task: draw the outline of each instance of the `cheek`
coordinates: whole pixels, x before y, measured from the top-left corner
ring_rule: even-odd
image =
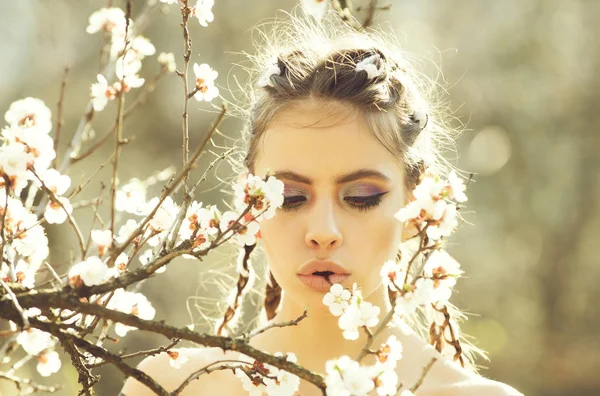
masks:
[[[370,226],[366,231],[364,244],[366,253],[377,265],[381,264],[385,261],[395,257],[401,240],[402,230],[402,224],[397,220],[392,215],[388,217],[386,213],[386,216]]]

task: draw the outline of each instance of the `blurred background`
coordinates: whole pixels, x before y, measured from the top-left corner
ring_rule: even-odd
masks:
[[[448,251],[462,264],[466,276],[456,286],[453,302],[472,316],[462,327],[491,358],[482,375],[510,384],[529,396],[600,395],[600,339],[600,302],[598,245],[600,229],[600,99],[597,94],[600,88],[599,0],[505,0],[501,2],[469,1],[393,1],[390,11],[378,12],[375,23],[393,27],[405,49],[419,58],[424,72],[446,86],[453,115],[467,126],[457,143],[458,155],[450,155],[457,167],[477,174],[468,189],[467,221],[452,238]],[[44,100],[55,116],[65,64],[71,64],[64,104],[64,124],[59,150],[61,157],[87,106],[90,86],[98,72],[102,35],[85,33],[90,14],[109,3],[124,8],[124,1],[21,0],[0,2],[0,113],[4,113],[13,101],[30,96]],[[147,281],[141,288],[157,310],[156,317],[179,327],[194,323],[197,330],[207,330],[204,317],[217,317],[224,308],[223,295],[235,281],[234,252],[227,246],[202,261],[179,260],[170,264],[166,272]],[[134,140],[123,148],[120,176],[122,183],[133,177],[144,179],[169,166],[181,166],[181,123],[183,83],[174,73],[163,78],[145,104],[126,120],[124,135]],[[294,0],[264,1],[218,0],[212,9],[216,19],[205,28],[190,22],[193,41],[192,62],[207,63],[219,72],[217,83],[225,99],[234,100],[226,86],[236,89],[235,78],[245,83],[246,73],[237,64],[247,62],[241,51],[253,53],[251,28],[275,16],[278,9],[289,11],[298,3]],[[145,33],[159,52],[174,52],[181,69],[183,44],[178,6],[164,6],[155,14]],[[211,103],[190,101],[191,148],[200,142],[222,103],[218,98]],[[53,265],[61,273],[67,272],[73,238],[67,225],[48,227]],[[42,384],[64,383],[63,396],[78,393],[77,374],[63,355],[63,370],[49,378],[39,377],[33,363],[20,370]],[[68,170],[74,184],[92,175],[113,152],[112,142]],[[227,163],[220,163],[195,199],[222,206],[221,178],[232,176]],[[113,348],[134,351],[164,345],[169,341],[133,330]],[[211,150],[218,154],[240,137],[241,120],[231,117],[222,123]],[[106,366],[97,372],[103,377],[96,388],[99,395],[116,395],[124,382],[121,373]],[[113,101],[94,120],[87,147],[108,131],[116,116],[116,105]],[[105,168],[80,196],[81,200],[108,196],[109,171]],[[160,68],[154,56],[144,60],[141,76],[150,81]],[[85,231],[90,229],[92,214],[81,210],[80,223]],[[215,156],[206,152],[195,175],[199,176]],[[0,394],[12,395],[16,390],[6,381],[0,381]],[[133,16],[137,16],[147,1],[133,0]],[[260,298],[257,292],[251,295],[248,304]],[[246,317],[253,317],[252,308],[246,309]],[[354,0],[355,7],[369,2]],[[362,20],[365,13],[355,13]]]

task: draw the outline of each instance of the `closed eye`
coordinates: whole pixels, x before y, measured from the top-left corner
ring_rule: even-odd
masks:
[[[368,196],[353,196],[345,197],[344,200],[351,207],[359,211],[365,211],[377,206],[381,203],[382,197],[390,191]],[[284,197],[284,201],[281,207],[282,210],[287,211],[291,211],[298,210],[302,204],[307,199],[303,196],[290,196],[288,197]]]

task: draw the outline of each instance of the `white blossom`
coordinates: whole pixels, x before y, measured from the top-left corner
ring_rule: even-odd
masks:
[[[141,62],[134,51],[129,51],[124,55],[119,57],[116,61],[115,73],[119,81],[114,85],[116,90],[127,92],[132,88],[139,88],[144,84],[145,80],[137,75],[142,66]],[[122,81],[123,86],[119,87]]]
[[[143,207],[146,203],[146,199],[147,189],[145,184],[137,178],[132,178],[116,192],[115,203],[115,209],[119,211],[125,211],[134,214],[141,214]]]
[[[56,351],[52,350],[41,353],[38,357],[37,371],[43,376],[47,377],[54,373],[57,373],[61,367],[61,363],[59,355]]]
[[[52,223],[61,224],[65,222],[67,218],[72,212],[73,209],[67,197],[57,197],[57,201],[51,200],[48,204],[46,208],[44,213],[44,217],[48,223]]]
[[[219,89],[215,85],[215,80],[218,76],[218,72],[214,70],[206,63],[198,64],[194,63],[193,68],[196,79],[196,87],[197,91],[194,96],[197,101],[210,101],[219,95]]]
[[[135,36],[131,43],[131,50],[136,54],[138,59],[141,60],[147,56],[151,56],[155,54],[156,50],[154,46],[150,41],[150,40],[142,36]]]
[[[383,71],[383,65],[378,69],[375,63],[380,57],[379,53],[368,57],[357,63],[355,67],[355,71],[366,71],[368,79],[372,79],[380,75]]]
[[[219,209],[214,205],[209,205],[208,207],[199,209],[197,214],[200,225],[209,235],[215,235],[219,232],[220,228],[220,224],[222,215]]]
[[[157,231],[167,231],[175,220],[179,210],[178,206],[174,203],[173,199],[169,196],[162,202],[160,206],[154,214],[152,218],[148,223],[151,228]],[[143,213],[146,215],[150,214],[159,202],[159,197],[154,197],[144,206]]]
[[[144,294],[126,291],[120,287],[120,289],[116,289],[114,295],[108,303],[107,308],[117,310],[126,313],[135,315],[144,320],[150,320],[154,318],[155,314],[155,310]],[[115,328],[115,332],[122,337],[126,335],[128,331],[136,329],[134,327],[125,325],[121,323],[116,323]]]
[[[159,63],[160,64],[167,68],[167,69],[170,73],[175,72],[176,68],[176,64],[174,54],[172,53],[167,53],[161,52],[163,53],[160,53],[157,59]]]
[[[189,357],[184,353],[181,352],[181,350],[169,350],[171,351],[166,351],[169,357],[169,363],[171,367],[178,369],[180,369],[182,365],[183,365],[189,361]]]
[[[38,329],[34,328],[30,328],[27,330],[23,331],[18,335],[16,340],[23,348],[28,354],[36,356],[44,350],[52,347],[54,342],[52,336],[48,333]]]
[[[97,256],[90,256],[84,261],[75,264],[70,270],[68,274],[71,283],[77,285],[77,284],[79,278],[86,286],[92,286],[101,284],[115,275],[114,271],[110,268]]]
[[[159,0],[163,3],[165,3],[169,5],[174,4],[176,4],[180,1],[178,0]]]
[[[102,256],[107,248],[111,245],[113,240],[111,230],[91,230],[91,238],[98,248],[100,257]]]
[[[281,75],[281,70],[278,65],[278,61],[276,56],[273,56],[267,64],[263,73],[256,84],[260,87],[273,86],[273,84],[270,79],[272,75]]]
[[[335,316],[340,316],[343,312],[348,306],[351,295],[350,291],[344,289],[342,285],[336,283],[331,286],[330,291],[323,298],[323,303],[328,306],[331,313]]]
[[[212,12],[212,8],[214,4],[214,0],[198,0],[195,7],[192,7],[192,13],[198,20],[201,26],[207,27],[209,22],[212,22],[214,19],[214,15]]]
[[[138,226],[138,222],[133,219],[128,219],[126,223],[119,228],[118,234],[116,238],[115,238],[117,242],[121,244],[126,242],[133,233],[134,233]]]
[[[33,163],[34,158],[32,154],[26,152],[26,148],[24,145],[12,143],[13,144],[7,144],[0,147],[0,171],[10,177],[21,178],[27,178],[27,167],[29,163]]]
[[[377,306],[365,301],[360,302],[362,303],[349,305],[338,320],[338,325],[343,331],[342,336],[349,340],[354,340],[358,339],[359,333],[358,329],[363,326],[371,327],[376,325],[378,322],[378,316],[380,312],[380,308]]]
[[[97,74],[97,83],[92,84],[90,88],[90,95],[92,103],[94,110],[98,112],[103,110],[106,106],[109,100],[115,99],[117,94],[117,90],[113,86],[109,86],[107,80],[102,74]]]
[[[238,182],[233,185],[235,196],[234,204],[237,210],[241,212],[245,210],[250,202],[254,202],[250,213],[260,222],[261,217],[259,215],[264,211],[262,215],[265,218],[270,218],[276,213],[276,209],[283,204],[283,197],[284,183],[273,176],[269,176],[266,182],[259,177],[249,173],[242,176]]]
[[[468,199],[464,192],[466,188],[461,178],[459,178],[453,169],[448,176],[449,192],[449,198],[454,200],[458,202],[464,202],[468,200]]]
[[[56,170],[51,168],[45,171],[40,177],[45,186],[49,188],[53,193],[59,195],[63,195],[71,185],[71,178],[66,175],[62,175]],[[36,184],[40,185],[39,180],[35,179],[37,182]]]
[[[371,370],[367,367],[361,367],[358,362],[350,359],[346,354],[337,359],[326,361],[326,391],[328,396],[365,396],[374,389],[374,383],[371,377]]]
[[[398,376],[394,368],[390,369],[387,369],[377,376],[378,382],[377,390],[377,394],[381,396],[395,396],[397,393]]]
[[[89,18],[89,23],[86,29],[86,33],[92,34],[102,30],[110,32],[114,29],[125,31],[126,23],[125,14],[123,10],[119,8],[114,7],[112,8],[103,8],[93,13]]]
[[[8,125],[15,124],[23,128],[33,128],[37,131],[44,134],[48,134],[52,128],[51,111],[42,100],[32,97],[28,97],[14,102],[10,105],[8,110],[5,114],[5,120]]]
[[[53,147],[54,141],[48,134],[40,133],[35,127],[27,128],[20,127],[13,123],[10,127],[6,128],[2,131],[2,135],[8,142],[11,146],[15,144],[22,147],[27,153],[32,155],[33,160],[28,163],[33,166],[40,174],[49,167],[56,154]],[[29,178],[35,179],[32,174]]]

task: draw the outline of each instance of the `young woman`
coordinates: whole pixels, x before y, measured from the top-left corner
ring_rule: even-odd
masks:
[[[285,184],[283,205],[272,218],[261,220],[258,246],[264,250],[271,279],[265,302],[266,317],[275,322],[291,321],[302,315],[306,306],[311,314],[296,326],[273,328],[251,339],[251,345],[268,352],[294,352],[300,365],[323,374],[326,361],[345,355],[355,358],[365,345],[367,335],[361,332],[357,341],[343,338],[338,322],[323,302],[331,281],[350,289],[354,283],[360,286],[365,300],[380,308],[382,319],[391,309],[391,296],[381,277],[382,263],[397,258],[399,245],[415,234],[416,230],[401,223],[393,216],[409,202],[426,163],[428,169],[443,175],[450,169],[439,153],[453,135],[433,102],[426,100],[431,92],[397,50],[378,35],[356,32],[329,14],[320,24],[295,18],[288,24],[277,24],[265,47],[254,60],[256,65],[247,116],[246,150],[241,170],[264,178],[269,171]],[[378,345],[394,334],[402,346],[402,358],[398,361],[396,372],[405,390],[418,381],[433,356],[438,358],[416,391],[416,395],[439,396],[451,395],[494,396],[522,395],[510,386],[482,377],[475,372],[468,344],[463,344],[462,365],[442,355],[417,334],[428,328],[400,323],[379,333],[373,345]],[[171,392],[189,375],[207,364],[218,360],[243,358],[238,353],[211,348],[180,348],[189,359],[178,369],[172,368],[166,353],[146,359],[138,366]],[[245,395],[241,381],[229,370],[219,370],[192,382],[183,393],[191,395]],[[127,396],[153,394],[144,386],[130,377],[121,392]],[[315,386],[302,380],[297,394],[305,396],[322,394]],[[364,359],[362,364],[374,364],[373,356]]]

